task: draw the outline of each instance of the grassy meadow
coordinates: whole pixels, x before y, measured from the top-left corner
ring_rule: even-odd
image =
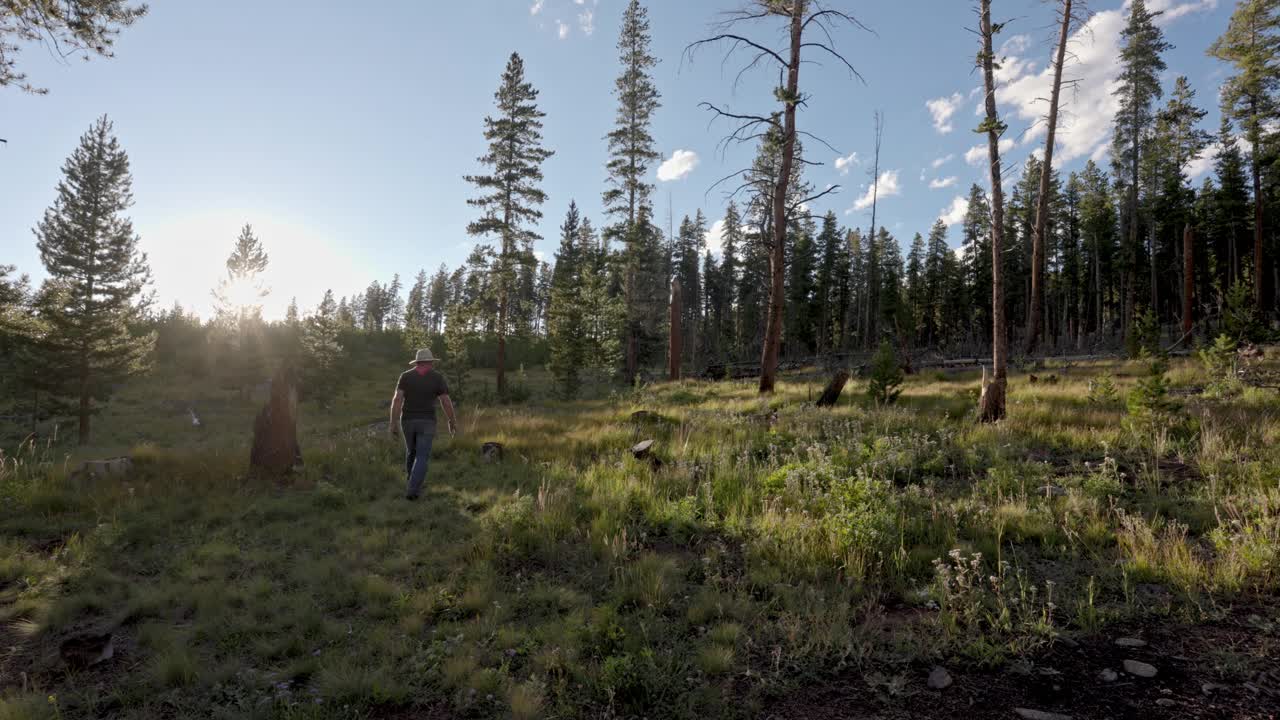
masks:
[[[1198,361],[1183,359],[1170,366],[1168,397],[1158,412],[1131,411],[1124,400],[1146,372],[1139,362],[1036,369],[1058,382],[1032,384],[1025,372],[1012,375],[1007,420],[991,427],[973,423],[978,373],[911,375],[896,406],[873,407],[855,378],[834,410],[812,407],[823,380],[816,375],[786,377],[778,394],[762,400],[751,382],[667,382],[570,403],[553,400],[540,370],[523,379],[536,390],[526,405],[461,407],[461,436],[437,439],[426,493],[417,504],[403,500],[402,447],[381,428],[398,367],[373,368],[329,411],[303,404],[300,429],[306,468],[286,486],[250,479],[245,474],[254,402],[226,394],[199,400],[203,429],[192,428],[178,384],[149,379],[127,388],[96,420],[94,445],[82,451],[28,444],[0,468],[0,718],[623,718],[823,717],[838,700],[851,717],[910,717],[1001,685],[1002,678],[1070,665],[1063,654],[1106,645],[1120,633],[1153,640],[1147,655],[1179,707],[1204,707],[1200,681],[1217,683],[1221,717],[1273,717],[1280,702],[1261,681],[1280,656],[1280,408],[1275,391],[1213,385]],[[1073,695],[1017,696],[1018,704],[1079,713],[1109,697],[1173,718],[1179,712],[1134,689],[1110,691],[1087,656]],[[132,477],[88,482],[68,479],[76,460],[125,453],[136,461]],[[1160,638],[1217,637],[1195,652],[1157,653]],[[963,712],[969,717],[1015,717],[997,698]],[[940,692],[924,686],[935,664],[949,668],[956,686]],[[504,461],[485,464],[478,449],[485,440],[504,443]],[[658,465],[627,452],[641,439],[654,439]],[[823,688],[843,687],[841,698],[822,700]]]

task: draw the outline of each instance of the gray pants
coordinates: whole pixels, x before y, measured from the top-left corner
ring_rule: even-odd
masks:
[[[411,419],[402,421],[401,425],[406,447],[406,470],[408,481],[406,492],[406,497],[415,498],[420,494],[427,473],[436,427],[434,419]]]

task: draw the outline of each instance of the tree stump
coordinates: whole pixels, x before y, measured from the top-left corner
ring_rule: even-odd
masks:
[[[845,370],[839,370],[834,375],[823,391],[816,404],[819,407],[832,407],[836,405],[845,386],[850,377],[849,373]]]
[[[496,442],[484,442],[481,448],[481,456],[484,462],[489,463],[500,462],[503,457],[503,444]]]
[[[289,365],[280,369],[272,379],[270,399],[257,416],[254,423],[254,438],[250,458],[251,472],[278,478],[287,475],[294,467],[302,465],[302,458],[297,436],[297,372]]]
[[[652,438],[640,442],[631,447],[630,451],[633,457],[638,460],[647,460],[655,471],[662,466],[662,462],[652,451],[655,442]]]

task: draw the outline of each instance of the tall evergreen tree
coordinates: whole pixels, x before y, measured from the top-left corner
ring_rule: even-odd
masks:
[[[969,291],[968,298],[972,310],[967,330],[973,338],[981,342],[990,342],[992,328],[990,303],[992,278],[991,227],[991,206],[986,191],[976,183],[971,186],[966,213],[962,223],[962,247],[964,270]]]
[[[1262,179],[1262,163],[1264,140],[1269,127],[1280,115],[1280,0],[1240,0],[1230,19],[1227,30],[1209,48],[1209,55],[1235,66],[1237,73],[1224,83],[1221,96],[1224,112],[1240,124],[1251,147],[1250,169],[1252,177],[1254,208],[1253,286],[1255,303],[1260,311],[1270,310],[1264,289],[1264,207]]]
[[[838,346],[845,308],[838,285],[841,262],[843,242],[834,212],[829,211],[823,217],[822,226],[816,241],[816,250],[818,258],[815,282],[815,298],[818,321],[816,345],[819,352],[827,352]]]
[[[672,263],[675,277],[680,281],[682,310],[681,317],[683,356],[696,364],[700,356],[699,329],[702,323],[702,310],[703,290],[700,275],[700,264],[705,244],[706,224],[704,215],[699,209],[692,220],[686,216],[681,223],[679,231],[673,243]]]
[[[586,340],[584,328],[582,288],[584,267],[581,244],[581,217],[575,202],[571,202],[561,227],[561,242],[555,256],[555,262],[551,280],[551,293],[548,323],[548,333],[550,349],[550,370],[557,383],[560,394],[567,399],[575,398],[580,388],[580,373],[586,357]]]
[[[94,411],[93,401],[109,399],[117,383],[146,369],[155,335],[135,333],[150,300],[144,291],[151,278],[145,254],[138,250],[139,239],[124,212],[132,205],[131,178],[128,156],[112,134],[112,124],[104,115],[81,137],[80,144],[65,163],[54,201],[35,230],[40,257],[56,290],[42,310],[49,327],[43,343],[45,366],[55,378],[58,394],[78,398],[79,443],[83,445],[90,440],[90,418]]]
[[[405,303],[404,322],[406,329],[428,331],[430,318],[428,279],[425,268],[418,272],[410,289]]]
[[[914,344],[920,342],[926,337],[925,322],[927,311],[925,279],[926,245],[923,236],[917,232],[913,238],[911,248],[907,257],[904,280],[905,288],[904,327],[902,328],[908,341]]]
[[[616,80],[614,94],[618,102],[614,130],[607,135],[609,158],[606,167],[608,178],[603,197],[606,215],[617,220],[604,230],[605,240],[620,240],[623,244],[621,263],[622,286],[628,318],[625,330],[625,374],[629,380],[637,372],[646,338],[646,329],[666,292],[667,275],[650,272],[659,253],[656,228],[652,228],[651,184],[645,181],[651,164],[659,158],[651,132],[653,117],[660,105],[660,96],[651,74],[658,61],[650,52],[651,37],[647,9],[637,0],[630,0],[624,12],[617,46],[621,72]]]
[[[506,340],[510,327],[509,314],[515,301],[521,270],[535,263],[531,245],[541,237],[528,226],[543,217],[539,207],[547,197],[540,187],[543,177],[541,164],[554,153],[542,147],[542,119],[545,115],[536,106],[538,91],[525,79],[523,59],[514,52],[509,59],[496,95],[497,116],[486,116],[484,137],[489,143],[489,151],[478,159],[492,174],[466,176],[466,180],[476,186],[480,196],[468,200],[468,204],[481,209],[484,215],[467,226],[471,235],[496,237],[498,243],[492,271],[497,304],[494,326],[497,337],[496,377],[498,394],[506,394]]]
[[[720,275],[724,290],[725,317],[719,342],[723,355],[731,359],[737,359],[742,352],[738,328],[739,308],[739,280],[741,264],[741,253],[744,244],[741,217],[736,203],[730,200],[725,210],[721,249]]]
[[[1145,0],[1132,0],[1127,24],[1121,34],[1122,44],[1120,59],[1121,69],[1114,93],[1120,100],[1115,119],[1113,149],[1118,168],[1125,173],[1128,192],[1128,244],[1126,250],[1126,277],[1124,317],[1126,332],[1136,310],[1137,284],[1137,266],[1141,252],[1139,237],[1140,215],[1139,195],[1141,162],[1155,117],[1154,102],[1163,95],[1159,75],[1167,68],[1161,54],[1173,46],[1164,40],[1163,33],[1155,23],[1155,18],[1161,13],[1148,11]]]

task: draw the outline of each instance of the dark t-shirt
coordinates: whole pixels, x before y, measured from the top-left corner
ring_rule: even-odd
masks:
[[[449,393],[446,379],[434,369],[421,375],[414,367],[400,375],[397,387],[404,395],[401,417],[402,421],[417,419],[435,420],[435,408],[438,397]]]

